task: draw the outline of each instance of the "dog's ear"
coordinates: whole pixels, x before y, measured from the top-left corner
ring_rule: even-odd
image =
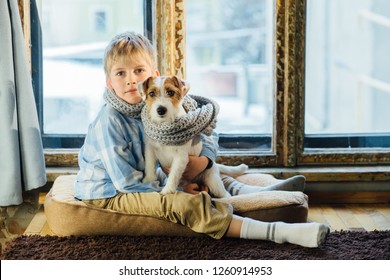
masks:
[[[143,100],[145,101],[146,97],[147,90],[149,86],[149,84],[153,79],[153,77],[149,77],[149,78],[142,82],[140,82],[137,84],[137,88],[140,95]]]
[[[188,82],[187,81],[177,77],[178,76],[172,76],[173,79],[177,87],[181,89],[183,96],[186,95],[190,88],[190,86]]]
[[[138,82],[137,87],[139,93],[142,99],[145,100],[145,96],[146,96],[143,90],[143,83],[145,82]]]
[[[184,80],[181,80],[183,84],[183,90],[184,94],[188,94],[187,93],[190,89],[190,85],[188,81]]]

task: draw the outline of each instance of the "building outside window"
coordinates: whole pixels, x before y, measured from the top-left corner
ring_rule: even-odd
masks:
[[[95,30],[99,32],[106,32],[107,26],[106,12],[104,11],[99,11],[95,12]]]

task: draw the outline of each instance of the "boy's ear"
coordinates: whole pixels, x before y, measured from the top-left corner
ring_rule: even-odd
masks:
[[[111,89],[112,91],[112,86],[110,80],[108,76],[106,76],[106,84],[107,88]]]

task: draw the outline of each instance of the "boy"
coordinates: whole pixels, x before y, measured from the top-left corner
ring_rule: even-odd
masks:
[[[106,49],[104,57],[104,66],[107,88],[104,94],[106,103],[90,126],[84,144],[79,153],[79,162],[80,168],[75,185],[75,197],[95,206],[122,212],[156,217],[182,224],[197,232],[206,234],[214,238],[231,237],[265,240],[269,240],[279,243],[287,242],[307,247],[318,247],[324,242],[329,231],[328,226],[316,223],[289,224],[281,222],[267,223],[233,215],[231,205],[213,200],[206,192],[199,192],[196,183],[184,187],[185,192],[179,191],[173,194],[163,195],[159,193],[164,177],[163,171],[158,172],[159,182],[141,183],[144,169],[144,134],[140,114],[143,104],[137,89],[137,83],[146,80],[149,76],[158,75],[155,52],[151,44],[144,36],[130,32],[125,32],[113,38]],[[215,161],[217,149],[211,138],[203,137],[204,147],[200,157],[191,157],[185,176],[192,178],[205,169],[210,159]]]

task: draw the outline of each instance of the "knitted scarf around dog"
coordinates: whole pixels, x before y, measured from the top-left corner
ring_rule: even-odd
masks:
[[[201,133],[208,135],[210,135],[216,126],[217,117],[219,110],[219,105],[212,100],[205,97],[192,95],[186,95],[183,101],[183,107],[188,113],[184,116],[175,120],[173,123],[168,123],[156,124],[152,123],[146,113],[146,107],[144,102],[136,104],[130,104],[120,98],[113,92],[106,88],[104,95],[104,100],[112,107],[123,114],[137,119],[142,118],[145,132],[150,138],[160,143],[168,145],[181,145],[192,139]]]
[[[208,135],[211,135],[212,131],[216,128],[217,115],[219,111],[219,105],[212,100],[205,97],[193,95],[186,95],[183,101],[183,106],[187,113],[187,114],[177,119],[173,122],[165,122],[160,124],[156,124],[151,121],[149,116],[147,113],[147,105],[142,109],[141,118],[144,126],[144,130],[148,137],[162,144],[169,145],[181,145],[189,141],[201,133]]]
[[[139,119],[141,117],[141,113],[142,109],[145,105],[146,104],[142,101],[141,103],[135,104],[130,104],[125,101],[124,100],[119,98],[115,93],[110,90],[106,88],[104,94],[104,100],[112,107],[123,114],[130,117],[137,118]]]

